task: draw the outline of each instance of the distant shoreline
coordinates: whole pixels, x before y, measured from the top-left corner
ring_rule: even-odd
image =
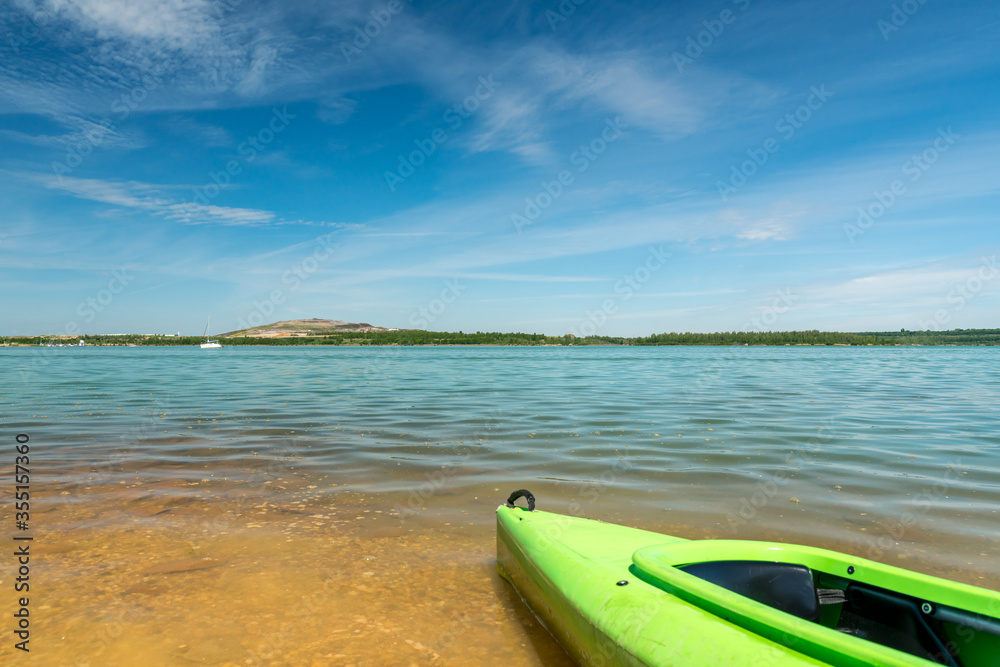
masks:
[[[959,329],[947,331],[912,331],[855,333],[810,331],[764,332],[668,333],[639,337],[591,336],[585,337],[493,332],[437,332],[418,330],[375,330],[293,334],[279,337],[248,336],[232,334],[219,336],[218,340],[225,347],[248,346],[518,346],[830,346],[1000,346],[1000,329]],[[183,347],[196,346],[205,341],[202,336],[176,336],[145,334],[103,334],[99,335],[74,335],[10,336],[0,337],[0,347],[76,346],[81,339],[85,346],[162,346]]]

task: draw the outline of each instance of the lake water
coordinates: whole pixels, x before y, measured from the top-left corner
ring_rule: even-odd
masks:
[[[0,348],[3,467],[13,470],[15,435],[30,436],[31,511],[29,532],[15,531],[11,475],[0,514],[9,545],[14,534],[31,535],[31,659],[45,665],[569,665],[566,657],[495,572],[494,510],[513,489],[527,487],[538,497],[538,507],[694,538],[759,538],[827,547],[1000,591],[1000,348],[664,347],[186,348]],[[15,610],[13,557],[0,559],[1,613]],[[0,662],[23,657],[6,630]]]

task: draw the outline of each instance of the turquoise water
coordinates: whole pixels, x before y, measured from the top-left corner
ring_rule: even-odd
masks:
[[[283,540],[331,539],[347,530],[353,539],[387,540],[383,558],[392,558],[392,539],[421,541],[441,567],[456,567],[509,617],[503,622],[472,621],[492,654],[522,664],[556,664],[552,647],[538,639],[491,571],[493,509],[514,489],[528,487],[541,507],[693,537],[758,537],[826,546],[1000,590],[1000,348],[694,347],[260,348],[49,348],[0,350],[4,439],[26,432],[43,467],[45,521],[55,526],[88,515],[96,530],[115,531],[139,520],[154,541],[170,530],[201,530],[208,542],[248,530],[279,529]],[[320,517],[349,506],[349,524],[293,529],[250,517],[252,508],[271,506],[271,515],[308,506]],[[411,641],[446,658],[477,660],[472,640],[452,640],[442,649],[426,638]],[[222,664],[247,647],[241,646],[203,663]],[[378,660],[359,643],[357,664]],[[122,510],[99,522],[92,518],[111,506]],[[337,561],[316,542],[309,553]],[[73,578],[56,567],[50,576]],[[65,619],[53,613],[53,628]]]

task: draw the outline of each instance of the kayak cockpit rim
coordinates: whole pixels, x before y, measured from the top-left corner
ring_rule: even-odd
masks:
[[[950,581],[943,587],[941,579],[862,558],[815,547],[780,543],[743,540],[699,540],[681,543],[671,543],[643,548],[633,554],[632,561],[639,568],[654,576],[665,575],[668,579],[678,572],[678,568],[691,564],[731,560],[793,563],[807,567],[811,570],[843,578],[852,581],[888,589],[933,603],[964,609],[983,609],[983,614],[1000,616],[1000,593]]]
[[[882,646],[890,646],[857,637],[816,621],[799,617],[727,589],[684,570],[686,566],[733,562],[777,563],[808,568],[816,577],[839,582],[847,591],[889,598],[911,607],[914,618],[927,617],[1000,637],[1000,593],[941,579],[841,553],[801,545],[737,540],[704,540],[648,546],[633,552],[630,572],[644,581],[741,627],[806,654],[825,660],[832,658],[870,660],[875,665],[884,655]],[[940,649],[941,664],[954,665],[947,637],[931,639]]]

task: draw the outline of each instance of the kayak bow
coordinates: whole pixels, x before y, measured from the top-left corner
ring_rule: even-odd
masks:
[[[524,601],[573,658],[584,665],[794,666],[811,665],[907,667],[939,664],[954,667],[997,667],[1000,663],[1000,593],[923,574],[834,551],[805,546],[742,540],[687,540],[633,528],[534,510],[535,499],[527,490],[517,491],[497,511],[497,560],[499,573],[513,585]],[[524,495],[531,509],[513,506]]]

